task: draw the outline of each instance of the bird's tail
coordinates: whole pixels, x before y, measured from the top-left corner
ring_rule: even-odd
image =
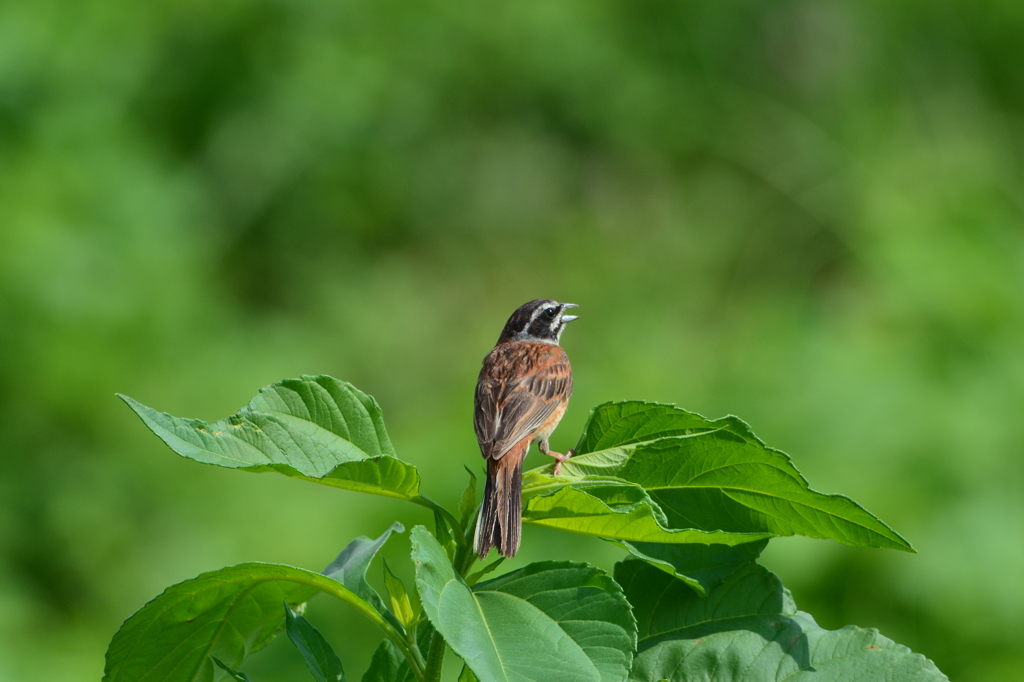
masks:
[[[509,558],[515,555],[520,545],[522,519],[521,514],[522,474],[522,463],[530,443],[528,438],[497,460],[488,459],[488,473],[480,512],[477,522],[475,548],[481,559],[485,558],[492,547],[496,547],[501,555]]]

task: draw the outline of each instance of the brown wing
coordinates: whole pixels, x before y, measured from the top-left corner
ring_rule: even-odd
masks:
[[[474,424],[483,457],[498,460],[518,443],[538,429],[572,393],[572,375],[568,357],[560,347],[552,344],[525,342],[510,342],[498,346],[485,358],[476,389],[475,400]]]

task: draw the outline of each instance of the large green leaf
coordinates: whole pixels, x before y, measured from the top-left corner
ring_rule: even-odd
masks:
[[[453,569],[442,547],[421,525],[412,530],[413,558],[416,564],[416,580],[425,614],[481,682],[570,682],[574,681],[607,682],[623,679],[630,664],[635,628],[629,607],[616,584],[596,568],[577,564],[550,562],[534,564],[471,589]]]
[[[635,682],[714,680],[718,682],[767,682],[771,681],[808,682],[938,682],[947,679],[930,661],[872,630],[849,626],[836,631],[822,630],[808,614],[799,611],[776,577],[753,562],[733,574],[702,598],[679,581],[645,562],[631,559],[617,564],[615,574],[633,608],[639,625],[637,654],[630,677]]]
[[[749,533],[765,532],[780,536],[798,534],[811,537],[828,538],[854,546],[884,547],[913,551],[912,547],[899,535],[848,497],[813,491],[784,453],[751,442],[729,431],[718,430],[687,436],[665,438],[639,446],[617,472],[617,476],[644,488],[665,513],[670,526]]]
[[[717,585],[728,576],[757,558],[766,546],[767,540],[753,542],[732,546],[717,544],[700,544],[696,543],[676,544],[611,541],[627,550],[634,556],[682,580],[702,594]]]
[[[593,409],[573,451],[578,455],[656,440],[664,437],[687,435],[712,430],[726,430],[756,442],[760,442],[745,422],[733,416],[712,420],[672,405],[639,401],[607,402]]]
[[[637,402],[603,404],[594,410],[580,440],[581,452],[563,464],[563,478],[554,480],[541,475],[550,471],[550,465],[531,472],[524,485],[524,495],[530,497],[524,516],[531,522],[545,522],[542,510],[554,505],[566,519],[578,516],[588,520],[589,525],[560,521],[556,526],[585,533],[610,515],[595,514],[595,502],[586,496],[562,494],[565,500],[544,500],[557,496],[568,486],[594,497],[587,486],[597,480],[616,480],[637,485],[649,497],[640,506],[649,508],[662,529],[670,533],[678,528],[744,535],[727,540],[711,537],[683,540],[733,545],[761,537],[794,535],[833,539],[848,545],[914,550],[909,543],[877,518],[846,496],[814,492],[786,454],[763,445],[743,422],[733,417],[712,421],[672,406]],[[628,541],[670,542],[674,540],[620,533],[606,537]]]
[[[282,601],[296,606],[322,591],[337,595],[368,614],[372,607],[334,579],[303,569],[277,564],[248,563],[213,571],[170,587],[128,619],[115,635],[107,651],[104,681],[113,682],[206,682],[214,679],[213,655],[229,666],[236,666],[249,654],[267,644],[284,625],[285,613]]]
[[[535,563],[474,586],[473,591],[478,600],[494,592],[519,598],[541,610],[561,627],[583,650],[599,670],[603,682],[611,682],[624,678],[630,668],[636,641],[636,623],[620,587],[604,572],[588,564],[549,561]]]
[[[660,507],[641,486],[618,479],[605,477],[589,477],[577,480],[554,479],[533,471],[524,475],[523,484],[524,507],[523,520],[529,523],[618,540],[658,543],[712,543],[730,545],[745,543],[772,536],[769,532],[733,533],[716,530],[670,527]]]
[[[415,468],[397,458],[384,426],[381,411],[375,400],[346,382],[320,375],[287,380],[262,388],[249,404],[230,417],[210,424],[200,420],[179,418],[152,409],[127,396],[120,396],[141,418],[148,427],[179,455],[204,463],[256,472],[272,471],[332,486],[404,499],[418,498],[420,479]]]

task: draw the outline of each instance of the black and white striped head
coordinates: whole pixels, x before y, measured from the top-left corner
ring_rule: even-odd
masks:
[[[570,303],[562,303],[552,300],[535,300],[523,305],[514,312],[507,322],[499,338],[498,343],[515,340],[520,341],[531,341],[558,344],[562,332],[567,323],[578,318],[574,315],[563,315],[564,310],[578,306]]]

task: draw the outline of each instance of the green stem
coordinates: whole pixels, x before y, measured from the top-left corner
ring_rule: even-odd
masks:
[[[429,498],[421,495],[411,500],[412,502],[433,510],[437,510],[448,522],[451,526],[453,530],[458,543],[462,545],[465,532],[459,522],[451,512],[441,505],[435,502]]]
[[[430,641],[423,680],[426,682],[439,682],[441,675],[444,657],[446,650],[446,643],[441,633],[435,630]]]
[[[409,639],[408,641],[410,649],[415,658],[415,665],[423,672],[426,668],[426,663],[416,643],[415,630],[413,626],[408,631]]]
[[[476,554],[473,549],[473,539],[474,525],[471,521],[456,551],[453,561],[453,567],[464,579],[477,559]]]

